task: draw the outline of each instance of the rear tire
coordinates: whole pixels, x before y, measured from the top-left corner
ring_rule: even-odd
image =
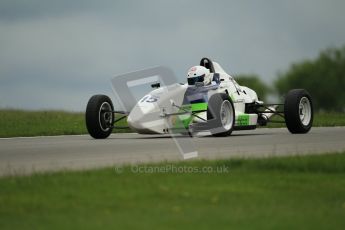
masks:
[[[111,100],[108,96],[104,95],[94,95],[89,99],[86,110],[85,116],[86,126],[89,133],[93,138],[98,139],[104,139],[108,137],[111,133],[113,128],[114,117],[113,110],[113,105]]]
[[[284,108],[284,112],[286,125],[289,131],[294,134],[305,133],[309,132],[312,126],[313,120],[313,107],[312,100],[310,94],[306,90],[302,89],[294,89],[289,91],[285,98]]]
[[[233,104],[231,100],[227,94],[219,93],[221,94],[216,94],[211,97],[208,102],[207,117],[207,122],[211,128],[210,130],[213,136],[222,137],[231,135],[234,127],[235,119],[235,113]]]

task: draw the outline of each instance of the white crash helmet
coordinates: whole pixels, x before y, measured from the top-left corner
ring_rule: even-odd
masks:
[[[211,83],[211,77],[210,70],[202,66],[193,66],[188,70],[187,77],[188,85],[195,85],[196,82],[203,82],[205,86]]]

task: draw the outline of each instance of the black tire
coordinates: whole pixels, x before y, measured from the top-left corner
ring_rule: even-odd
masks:
[[[104,139],[108,137],[111,133],[113,128],[114,117],[113,110],[113,105],[111,100],[108,96],[104,95],[94,95],[89,99],[86,110],[85,116],[86,126],[89,133],[93,138],[98,139]]]
[[[291,133],[296,134],[301,133],[305,133],[309,132],[312,126],[313,120],[313,107],[312,100],[310,94],[306,90],[302,89],[294,89],[289,91],[285,98],[284,108],[285,122],[288,129]]]
[[[216,94],[212,96],[211,97],[208,102],[207,117],[209,127],[211,127],[210,130],[213,136],[222,137],[231,135],[232,132],[234,127],[235,121],[235,114],[233,102],[227,94],[219,93],[221,94]],[[225,122],[229,124],[224,125],[224,119],[223,122],[221,118],[225,116],[230,116],[227,118],[228,120]],[[226,114],[222,114],[222,112],[229,113],[230,114],[224,115]],[[224,110],[222,111],[222,109],[226,109]]]

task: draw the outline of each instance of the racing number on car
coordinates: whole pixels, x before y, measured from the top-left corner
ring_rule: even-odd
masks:
[[[159,101],[158,100],[158,98],[150,95],[148,95],[144,97],[140,102],[141,103],[145,103],[143,102],[151,103]]]

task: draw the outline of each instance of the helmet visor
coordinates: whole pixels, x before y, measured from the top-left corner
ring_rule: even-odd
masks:
[[[188,85],[195,85],[196,82],[203,82],[204,80],[205,74],[200,76],[195,77],[191,77],[187,79],[188,83]]]

